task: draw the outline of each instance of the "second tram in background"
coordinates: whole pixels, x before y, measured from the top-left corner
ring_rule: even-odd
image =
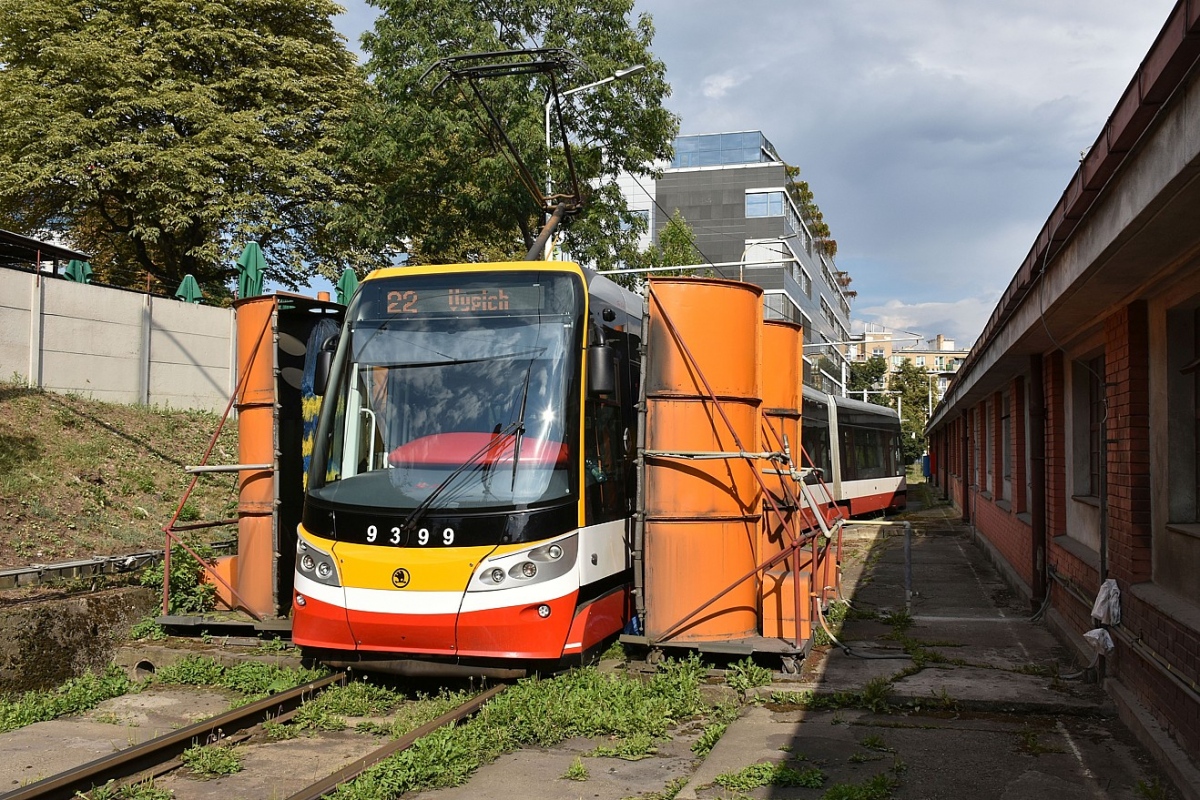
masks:
[[[898,413],[893,409],[841,396],[829,395],[806,386],[803,390],[802,425],[802,444],[813,465],[820,469],[835,502],[842,506],[850,517],[904,510],[906,503],[906,480],[900,440],[901,428]]]

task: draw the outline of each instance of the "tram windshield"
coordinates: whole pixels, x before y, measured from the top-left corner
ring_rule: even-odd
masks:
[[[364,282],[352,307],[335,357],[309,478],[309,491],[314,497],[332,502],[396,509],[476,509],[535,505],[567,498],[575,492],[577,414],[568,398],[577,397],[583,297],[574,275],[531,271],[478,274],[428,275]]]

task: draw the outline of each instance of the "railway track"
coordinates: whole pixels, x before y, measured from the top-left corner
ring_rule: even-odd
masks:
[[[192,745],[216,742],[235,744],[256,736],[265,721],[288,722],[300,707],[326,689],[346,683],[346,673],[337,673],[199,722],[0,795],[0,800],[75,800],[112,781],[116,785],[128,785],[167,775],[181,766],[180,755]],[[445,725],[471,715],[506,687],[497,685],[399,738],[368,752],[337,771],[292,794],[287,800],[318,800],[380,761],[409,747],[420,738]]]

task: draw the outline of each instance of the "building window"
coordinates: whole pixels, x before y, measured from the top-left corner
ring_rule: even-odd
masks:
[[[1165,358],[1166,364],[1166,420],[1157,421],[1151,413],[1151,424],[1165,437],[1171,490],[1166,493],[1166,530],[1161,535],[1155,530],[1152,552],[1154,582],[1195,603],[1200,603],[1200,585],[1194,567],[1200,560],[1200,294],[1166,312]]]
[[[935,369],[942,372],[945,368],[945,357],[940,355],[935,357]]]
[[[926,366],[926,357],[922,355],[923,356],[915,356],[915,365],[922,368]]]
[[[747,193],[745,199],[745,217],[750,218],[780,217],[784,216],[784,193],[780,191],[770,191],[766,192],[759,192]]]
[[[795,277],[805,295],[811,299],[812,295],[812,279],[802,267],[795,265],[794,267]]]
[[[884,348],[879,346],[877,346],[872,348],[872,357],[884,357],[885,353]]]
[[[1012,501],[1012,451],[1011,396],[1007,391],[1002,398],[1001,427],[1002,489],[1003,500]]]
[[[986,481],[985,490],[994,494],[995,490],[995,479],[993,466],[995,450],[995,429],[993,421],[993,404],[989,400],[983,407],[985,438],[985,447],[983,455],[986,471]]]
[[[1095,497],[1100,495],[1102,487],[1102,474],[1104,453],[1103,431],[1106,415],[1106,408],[1104,384],[1105,361],[1103,355],[1087,361],[1088,379],[1088,406],[1089,410],[1088,427],[1088,494]]]

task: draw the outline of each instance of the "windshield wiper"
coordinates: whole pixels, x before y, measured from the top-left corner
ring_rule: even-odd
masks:
[[[522,397],[518,418],[515,423],[518,427],[514,435],[513,464],[510,491],[515,493],[515,484],[522,442],[524,437],[525,426],[524,422],[526,412],[528,392],[532,371],[533,362],[531,358],[528,364],[523,388]]]
[[[479,463],[481,459],[495,448],[496,444],[509,436],[523,432],[523,418],[495,432],[487,443],[457,467],[444,479],[408,514],[402,525],[404,530],[409,531],[424,515],[432,505],[451,485],[468,468]]]

